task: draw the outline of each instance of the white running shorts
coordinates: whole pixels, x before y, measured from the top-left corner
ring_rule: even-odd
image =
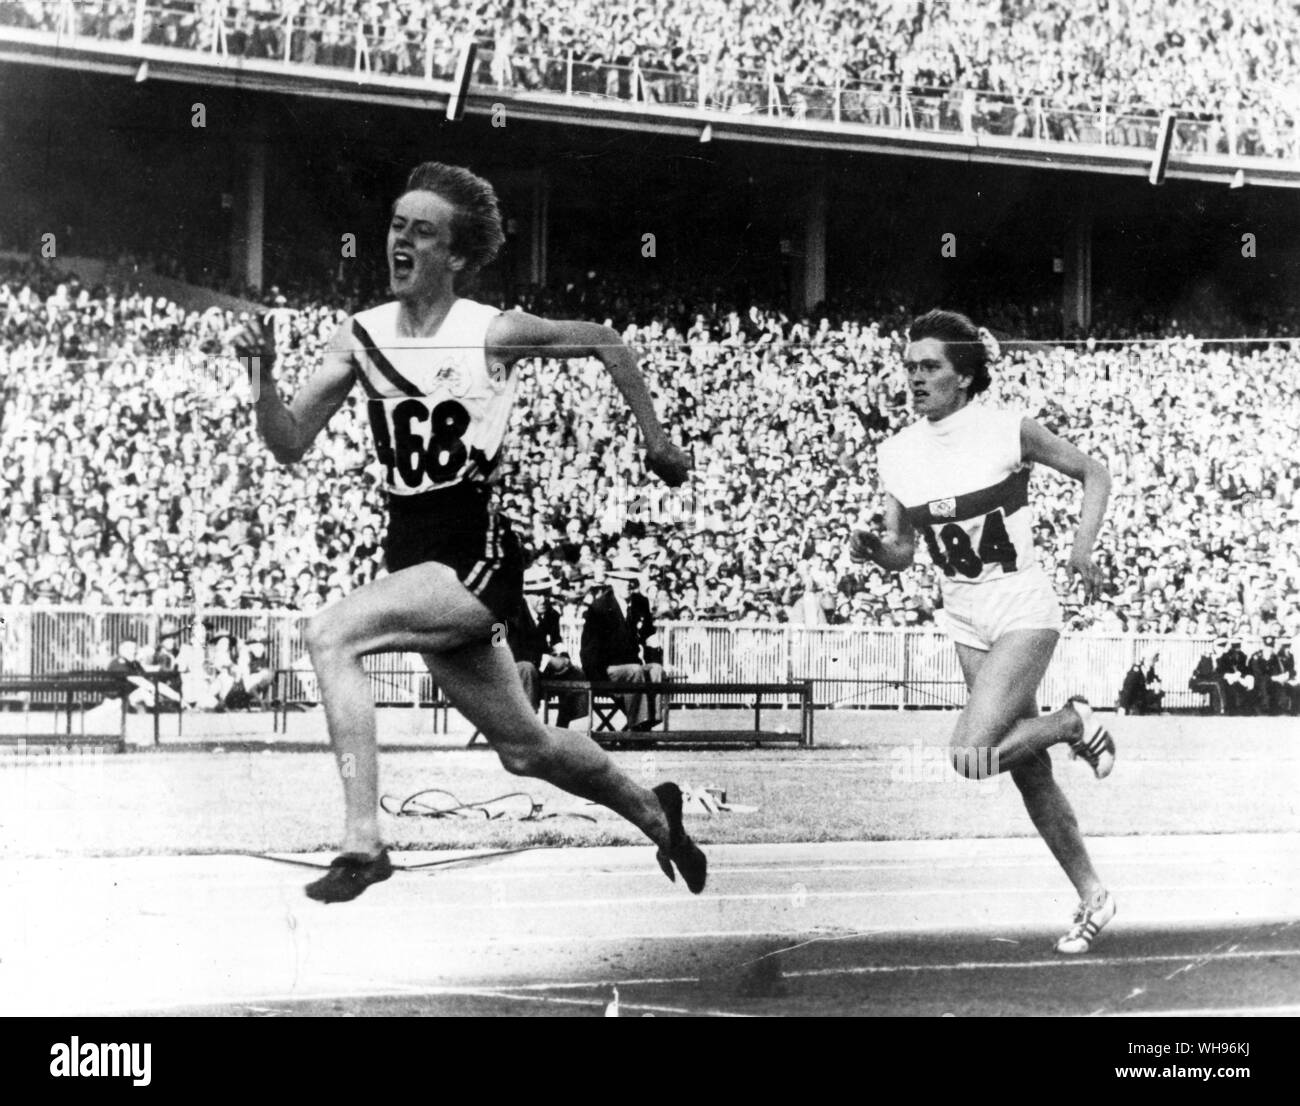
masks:
[[[1063,626],[1062,609],[1049,579],[1039,566],[1035,565],[1020,572],[975,584],[948,584],[943,587],[944,608],[936,612],[936,622],[957,643],[987,652],[1002,635],[1015,630],[1054,630],[1059,633]]]

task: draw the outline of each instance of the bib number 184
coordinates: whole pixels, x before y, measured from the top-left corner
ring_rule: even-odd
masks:
[[[932,526],[922,526],[924,537],[934,562],[949,577],[960,575],[972,579],[978,577],[986,566],[994,563],[1001,564],[1005,572],[1015,572],[1017,564],[1017,552],[1007,532],[1001,509],[986,514],[982,524],[978,548],[973,547],[969,533],[956,523],[947,523],[936,534]]]

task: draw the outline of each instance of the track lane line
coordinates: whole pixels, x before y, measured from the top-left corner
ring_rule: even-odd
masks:
[[[1147,1018],[1192,1017],[1289,1017],[1300,1016],[1300,1003],[1291,1005],[1231,1007],[1217,1008],[1197,1008],[1112,1012],[1101,1015],[1110,1018]]]

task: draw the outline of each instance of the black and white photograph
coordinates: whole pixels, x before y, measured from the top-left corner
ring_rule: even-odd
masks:
[[[1300,2],[1276,0],[0,0],[0,1014],[61,1027],[23,1062],[48,1080],[102,1078],[148,1087],[176,1018],[782,1017],[957,1018],[992,1018],[1091,1019],[1050,1038],[1095,1081],[1242,1081],[1261,1075],[1256,1020],[1300,1013]]]

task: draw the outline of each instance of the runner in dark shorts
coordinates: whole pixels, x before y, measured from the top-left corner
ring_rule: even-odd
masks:
[[[522,600],[524,556],[521,544],[506,518],[488,510],[485,495],[482,517],[467,516],[450,523],[440,520],[436,526],[430,525],[432,506],[420,503],[408,504],[396,498],[391,502],[389,529],[384,543],[385,567],[391,573],[429,561],[437,561],[450,567],[463,585],[503,624],[514,617]]]
[[[305,633],[343,785],[346,815],[342,849],[326,876],[307,887],[308,896],[326,902],[348,901],[393,871],[378,828],[378,772],[374,699],[362,658],[388,652],[420,652],[437,685],[491,744],[508,772],[540,779],[616,811],[657,844],[659,868],[697,894],[704,887],[708,862],[683,829],[681,790],[671,782],[648,790],[635,783],[585,734],[543,726],[528,702],[503,631],[522,595],[522,557],[518,540],[491,504],[522,361],[533,357],[598,358],[627,402],[644,436],[646,468],[674,487],[688,479],[691,461],[663,431],[633,354],[612,329],[592,323],[547,321],[519,311],[506,312],[457,296],[456,285],[494,258],[505,238],[492,186],[466,170],[430,162],[415,168],[392,210],[387,245],[393,301],[352,316],[333,335],[322,366],[287,406],[279,396],[272,371],[276,352],[266,328],[255,322],[244,329],[234,347],[258,372],[256,422],[273,455],[284,465],[298,461],[356,386],[361,387],[389,502],[390,525],[385,544],[388,573],[314,615]]]

